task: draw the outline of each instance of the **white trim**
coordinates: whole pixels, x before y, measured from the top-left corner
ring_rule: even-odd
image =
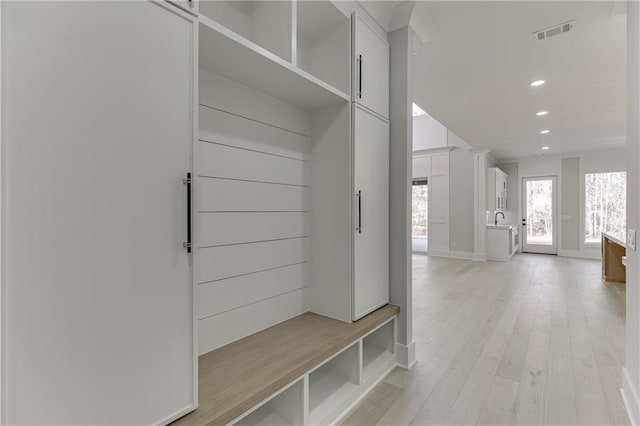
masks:
[[[449,256],[450,258],[466,260],[473,260],[474,258],[474,254],[473,252],[459,251],[449,251]]]
[[[415,352],[415,341],[413,341],[408,345],[404,345],[400,343],[396,343],[396,359],[397,365],[404,369],[408,370],[412,368],[415,364],[417,362]]]
[[[558,256],[561,257],[575,258],[592,259],[601,259],[601,254],[600,250],[592,250],[587,249],[583,250],[558,250]]]
[[[474,252],[472,261],[479,261],[484,262],[488,260],[485,252],[482,253],[475,253]]]
[[[621,391],[624,404],[630,421],[632,425],[638,425],[640,417],[640,400],[636,391],[629,377],[628,370],[622,366],[623,380]]]
[[[418,150],[413,151],[413,158],[427,156],[440,153],[447,153],[452,151],[458,148],[455,146],[444,146],[446,147],[441,147],[433,148]]]
[[[436,249],[429,247],[427,253],[428,256],[439,257],[450,257],[450,251],[445,249]]]
[[[195,410],[198,408],[198,404],[192,404],[183,409],[182,409],[175,413],[162,420],[157,424],[161,425],[167,425],[182,417]]]

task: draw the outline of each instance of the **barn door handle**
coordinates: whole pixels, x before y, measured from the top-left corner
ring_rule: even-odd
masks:
[[[362,198],[361,191],[359,190],[356,195],[357,196],[358,212],[358,222],[356,230],[360,235],[362,232],[362,206],[361,202]]]
[[[192,241],[191,236],[192,232],[191,230],[192,226],[191,221],[191,184],[192,182],[191,173],[187,173],[186,178],[183,178],[183,184],[186,185],[187,193],[187,240],[183,242],[183,246],[186,250],[188,254],[192,252]]]
[[[359,73],[358,86],[358,98],[361,99],[362,99],[362,55],[360,54],[358,58]]]

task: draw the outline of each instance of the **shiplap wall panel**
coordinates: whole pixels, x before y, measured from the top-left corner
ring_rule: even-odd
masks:
[[[309,155],[310,149],[308,112],[231,81],[201,70],[200,78],[199,139],[195,155],[196,195],[195,275],[197,287],[200,353],[204,353],[302,313],[308,311],[309,261]]]
[[[294,291],[220,314],[199,321],[199,346],[201,354],[208,352],[214,349],[296,316],[307,311],[308,299],[308,288]]]
[[[198,232],[199,236],[198,247],[207,247],[250,242],[265,241],[308,236],[309,230],[308,213],[290,212],[255,212],[251,213],[219,213],[201,214],[199,218]]]
[[[291,132],[256,121],[215,109],[209,106],[201,105],[199,109],[199,136],[201,140],[234,146],[303,160],[308,158],[310,148],[309,137]]]
[[[201,142],[199,159],[200,163],[199,174],[202,176],[223,177],[246,180],[278,183],[304,186],[308,186],[308,165],[306,161],[251,150],[212,143]]]
[[[213,178],[202,178],[198,181],[200,197],[197,201],[197,212],[236,212],[267,211],[302,212],[308,210],[308,188],[306,187],[267,183]]]
[[[298,107],[271,96],[242,85],[200,68],[200,95],[199,99],[201,104],[212,106],[224,111],[234,114],[251,118],[264,123],[306,136],[310,135],[310,122],[308,112]]]
[[[308,263],[301,263],[256,273],[198,285],[199,319],[203,319],[252,304],[268,298],[280,295],[308,286]]]
[[[308,238],[300,238],[214,247],[199,249],[197,253],[198,259],[197,275],[199,283],[202,283],[265,270],[286,265],[304,262],[309,260],[308,249]]]

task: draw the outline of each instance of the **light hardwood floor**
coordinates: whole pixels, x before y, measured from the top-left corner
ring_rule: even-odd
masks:
[[[600,280],[600,261],[560,258],[554,256],[525,254],[514,256],[510,262],[475,262],[413,255],[414,335],[418,362],[410,372],[396,367],[342,422],[346,425],[507,424],[600,424],[630,424],[619,392],[624,351],[625,313],[625,288],[623,284],[605,283]]]

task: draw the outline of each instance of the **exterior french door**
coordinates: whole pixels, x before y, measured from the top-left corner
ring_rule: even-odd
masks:
[[[522,230],[523,252],[549,254],[557,254],[557,236],[558,232],[557,219],[557,179],[554,175],[547,177],[541,177],[523,178],[523,209]]]

